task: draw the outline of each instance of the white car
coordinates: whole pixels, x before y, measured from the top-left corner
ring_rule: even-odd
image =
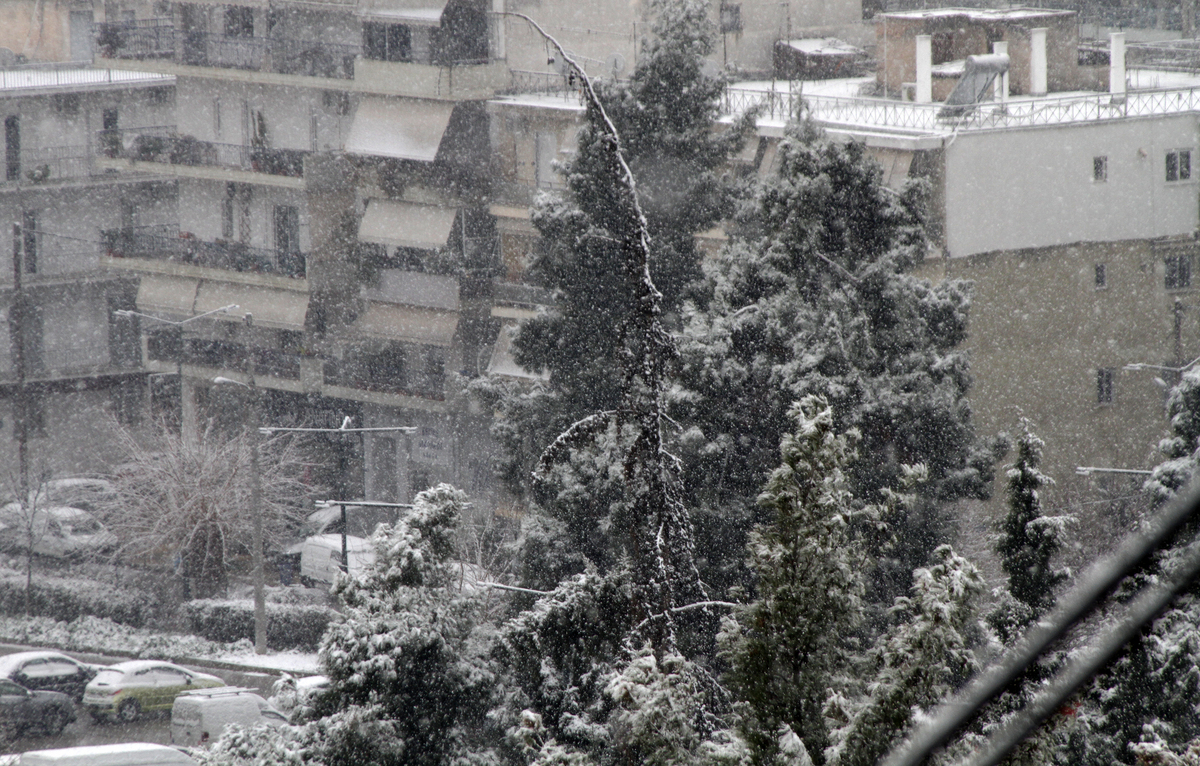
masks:
[[[35,554],[56,558],[63,558],[102,551],[115,545],[118,539],[110,532],[90,513],[83,509],[65,506],[36,507],[29,516],[26,507],[14,502],[0,507],[0,547],[22,549],[32,538],[32,549]]]
[[[210,745],[222,736],[226,727],[234,724],[248,728],[260,725],[278,727],[288,725],[288,717],[251,689],[225,686],[184,692],[175,698],[171,714],[171,743],[177,746],[193,747]]]
[[[307,538],[302,544],[300,562],[300,582],[310,588],[316,583],[332,584],[341,570],[343,537],[339,534],[322,534]],[[360,537],[349,535],[345,539],[349,574],[354,575],[360,574],[374,559],[375,555],[373,547],[369,541]]]
[[[134,721],[144,712],[171,709],[177,696],[185,691],[226,685],[220,677],[191,670],[163,661],[137,660],[119,663],[102,669],[85,688],[82,703],[95,720],[114,717],[123,721]]]

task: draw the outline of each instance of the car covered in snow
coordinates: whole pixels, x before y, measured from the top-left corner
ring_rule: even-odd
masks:
[[[114,546],[118,539],[103,526],[95,516],[85,510],[68,506],[52,506],[36,507],[31,514],[20,504],[13,502],[0,507],[0,549],[23,551],[31,540],[34,554],[56,558],[65,558],[101,552]]]
[[[54,691],[66,694],[76,701],[81,701],[86,686],[103,667],[79,661],[59,652],[47,651],[27,651],[0,656],[0,677],[13,681],[28,689]]]
[[[195,671],[162,661],[137,660],[119,663],[103,668],[85,688],[82,704],[94,719],[115,718],[124,721],[135,721],[145,712],[170,710],[177,696],[183,692],[195,689],[224,686],[225,682],[216,676]]]
[[[69,696],[58,692],[30,690],[8,679],[0,679],[0,730],[6,738],[14,738],[30,730],[55,737],[76,718],[74,706]]]
[[[278,727],[288,725],[288,717],[251,689],[225,686],[184,692],[175,699],[171,714],[171,742],[176,745],[190,747],[210,745],[221,737],[226,727],[236,724],[248,728],[260,725]]]
[[[310,587],[317,583],[331,584],[341,570],[343,537],[339,534],[321,534],[307,538],[302,545],[300,559],[300,580],[303,585]],[[361,573],[374,559],[375,554],[371,542],[361,537],[346,535],[345,540],[349,574],[354,575]]]
[[[15,760],[16,766],[194,766],[196,761],[179,749],[152,743],[121,743],[115,744],[83,746],[48,750],[28,751]]]

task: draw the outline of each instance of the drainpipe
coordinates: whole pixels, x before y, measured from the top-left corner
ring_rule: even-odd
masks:
[[[1030,95],[1045,95],[1048,89],[1047,82],[1047,49],[1046,44],[1047,28],[1037,28],[1030,30],[1030,41],[1031,45],[1030,58]]]
[[[1110,34],[1110,69],[1109,86],[1110,92],[1115,99],[1124,98],[1126,91],[1125,32],[1115,32]]]
[[[919,103],[932,103],[932,48],[930,35],[916,35],[916,68],[915,101]]]
[[[1002,103],[1007,101],[1010,93],[1009,86],[1009,70],[1007,69],[995,79],[993,87],[994,91],[994,98]],[[1008,41],[998,41],[993,44],[993,54],[1008,56]]]

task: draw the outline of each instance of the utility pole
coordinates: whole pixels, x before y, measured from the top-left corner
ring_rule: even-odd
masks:
[[[18,501],[24,510],[24,516],[31,518],[35,509],[25,507],[29,502],[28,458],[28,418],[26,372],[24,349],[24,322],[25,300],[22,282],[22,275],[24,251],[24,231],[21,223],[13,223],[13,294],[9,314],[9,328],[13,365],[17,383],[13,406],[14,435],[17,441],[18,476]],[[32,541],[28,541],[26,568],[27,578],[25,598],[25,612],[29,613],[30,603],[32,564]]]
[[[252,545],[255,634],[255,652],[261,655],[266,653],[266,632],[263,510],[259,445],[261,422],[261,403],[255,379],[255,363],[250,338],[246,337],[246,370],[250,401],[249,432],[251,455],[251,511],[253,515],[253,526]],[[253,325],[252,314],[246,313],[245,318],[245,329],[248,337]]]

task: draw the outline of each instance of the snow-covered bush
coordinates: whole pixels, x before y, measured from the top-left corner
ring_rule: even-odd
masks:
[[[326,607],[313,605],[286,605],[268,603],[266,607],[268,646],[279,649],[297,648],[307,651],[315,651],[330,622],[337,618],[337,612]],[[195,600],[182,605],[183,614],[191,631],[212,641],[231,642],[241,639],[254,640],[254,608],[252,602],[225,600]]]
[[[62,578],[37,576],[29,590],[29,614],[46,617],[59,621],[70,622],[84,616],[100,617],[135,627],[142,627],[157,616],[159,605],[153,596],[145,591],[122,588],[112,584],[74,578]],[[0,614],[18,614],[26,611],[26,582],[24,573],[0,572]]]

